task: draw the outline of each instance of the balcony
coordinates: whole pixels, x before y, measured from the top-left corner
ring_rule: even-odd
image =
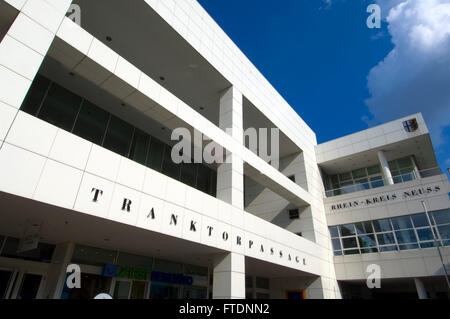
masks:
[[[360,191],[382,187],[386,185],[389,185],[386,180],[381,177],[377,176],[376,178],[371,178],[370,181],[362,183],[356,183],[338,188],[325,191],[327,197],[332,197],[352,193]],[[441,170],[438,166],[433,168],[427,169],[419,171],[418,174],[414,171],[402,174],[392,176],[394,184],[397,184],[428,177],[439,175],[443,174]]]

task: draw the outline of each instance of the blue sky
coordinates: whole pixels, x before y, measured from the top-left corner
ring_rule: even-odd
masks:
[[[316,133],[319,143],[365,129],[371,126],[420,111],[423,113],[431,132],[439,163],[443,170],[450,166],[450,119],[449,106],[450,98],[443,96],[431,112],[427,99],[427,93],[435,97],[437,88],[428,88],[426,93],[422,94],[424,101],[412,100],[403,97],[412,95],[399,88],[410,87],[425,87],[419,80],[412,83],[406,72],[404,77],[390,73],[399,66],[408,70],[415,65],[415,61],[423,61],[424,68],[419,63],[418,70],[426,68],[433,70],[425,60],[437,57],[425,54],[409,55],[411,30],[428,18],[423,12],[446,11],[441,8],[416,8],[410,4],[418,12],[414,20],[408,20],[400,14],[389,21],[383,20],[381,29],[369,29],[366,25],[366,20],[369,15],[366,11],[368,5],[375,2],[381,5],[383,17],[387,16],[392,6],[407,0],[286,0],[280,1],[258,0],[198,0],[201,4],[244,53]],[[447,33],[431,29],[437,40],[433,51],[440,47],[450,57],[450,46],[444,46],[439,42],[450,43],[450,27]],[[401,99],[392,92],[384,94],[383,88],[386,84],[402,95]],[[386,57],[393,49],[399,53],[396,61]],[[439,83],[450,78],[435,76],[435,72],[429,72]],[[431,0],[446,5],[450,0]],[[450,58],[445,66],[450,68]],[[384,60],[384,65],[375,67]],[[395,67],[387,68],[391,62]],[[424,77],[418,73],[417,79]],[[436,83],[428,79],[426,83]],[[442,25],[446,30],[449,25]],[[428,0],[414,0],[419,2]],[[448,120],[441,119],[448,116]]]

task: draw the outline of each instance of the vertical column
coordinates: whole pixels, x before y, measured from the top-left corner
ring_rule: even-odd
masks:
[[[416,176],[416,179],[421,179],[420,171],[419,170],[415,160],[414,156],[411,156],[411,160],[413,164],[414,168],[414,172]]]
[[[70,0],[34,0],[12,1],[6,1],[19,11],[19,12],[7,33],[1,41],[0,48],[0,149],[3,145],[3,142],[9,130],[35,76],[41,64],[44,59],[58,29],[72,1]]]
[[[52,261],[47,281],[46,294],[46,299],[60,299],[65,283],[67,272],[66,274],[67,267],[70,263],[73,253],[75,245],[73,242],[67,242],[69,243],[58,244],[53,255]]]
[[[243,162],[238,154],[227,152],[227,162],[218,166],[217,177],[217,198],[229,203],[234,206],[240,209],[244,208]],[[243,144],[243,116],[242,95],[235,87],[231,87],[222,94],[220,101],[219,127],[225,131],[232,136],[236,143]]]
[[[378,151],[377,155],[380,163],[383,176],[384,179],[386,184],[388,185],[392,185],[394,184],[391,172],[389,168],[388,164],[384,151],[380,150],[382,151]]]
[[[414,280],[417,292],[419,299],[428,299],[428,296],[425,288],[423,283],[421,279],[417,278],[414,278]]]
[[[245,256],[231,252],[229,253],[222,254],[214,256],[214,268],[213,275],[214,273],[213,288],[213,299],[245,299]]]

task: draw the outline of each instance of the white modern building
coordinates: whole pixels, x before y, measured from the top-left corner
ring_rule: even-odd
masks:
[[[449,180],[439,171],[428,130],[420,113],[319,145],[313,132],[195,0],[0,0],[0,298],[50,298],[59,299],[90,298],[105,292],[116,298],[288,298],[292,299],[317,298],[450,297],[435,241],[439,243],[445,265],[450,260]],[[170,136],[176,127],[203,134],[213,141],[192,142],[192,155],[213,145],[226,149],[228,163],[174,163],[170,153],[176,142]],[[250,128],[279,129],[279,157],[268,162],[251,149],[250,140],[243,134]],[[81,268],[81,288],[69,288],[66,282],[68,264]],[[369,289],[366,280],[376,264],[382,288]],[[430,212],[428,221],[422,200]]]

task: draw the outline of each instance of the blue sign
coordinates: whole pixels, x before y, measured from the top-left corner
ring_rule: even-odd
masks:
[[[102,275],[102,276],[107,277],[116,277],[118,270],[118,266],[113,264],[105,264],[103,268]]]
[[[179,274],[172,274],[161,272],[153,271],[151,274],[151,280],[154,281],[167,283],[183,285],[188,285],[188,286],[193,284],[193,278],[190,276],[186,276]]]

